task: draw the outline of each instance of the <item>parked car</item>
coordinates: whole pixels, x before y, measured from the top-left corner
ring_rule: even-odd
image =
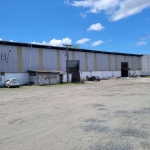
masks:
[[[92,76],[87,79],[90,81],[100,81],[100,77],[96,76]]]
[[[12,78],[5,81],[5,86],[9,87],[7,88],[12,87],[19,87],[20,85],[19,81],[15,78]]]

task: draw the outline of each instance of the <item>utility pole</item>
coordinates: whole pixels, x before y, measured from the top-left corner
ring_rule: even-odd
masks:
[[[72,46],[68,44],[63,44],[67,49],[66,53],[67,61],[66,65],[67,73],[67,84],[69,81],[69,66],[68,62],[69,58],[68,48]]]

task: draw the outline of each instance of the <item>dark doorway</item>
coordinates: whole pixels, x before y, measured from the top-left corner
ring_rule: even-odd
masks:
[[[129,70],[128,66],[128,62],[121,62],[121,77],[128,77],[128,70]]]
[[[69,70],[68,68],[70,74],[71,72],[72,74],[72,82],[80,82],[80,78],[79,65],[79,60],[69,60],[68,63]],[[67,68],[66,69],[67,71]]]

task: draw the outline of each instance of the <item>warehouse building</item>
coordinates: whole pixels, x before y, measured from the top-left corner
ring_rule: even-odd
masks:
[[[5,79],[11,77],[15,77],[19,79],[22,85],[29,82],[29,71],[34,70],[51,70],[60,71],[60,73],[65,74],[66,72],[66,48],[64,47],[51,46],[45,45],[41,45],[25,43],[10,42],[4,41],[0,41],[0,84],[2,85]],[[68,63],[69,71],[72,75],[72,80],[77,80],[80,78],[84,78],[92,76],[99,76],[100,78],[119,77],[126,77],[132,75],[135,71],[137,75],[141,75],[141,67],[142,69],[141,63],[142,55],[111,52],[98,51],[81,49],[69,48],[69,59]]]

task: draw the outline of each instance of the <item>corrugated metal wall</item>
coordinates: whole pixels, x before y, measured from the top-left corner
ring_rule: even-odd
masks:
[[[131,69],[133,69],[132,62],[132,58],[134,57],[130,56],[126,56],[126,62],[128,62],[128,67]]]
[[[88,70],[86,71],[93,71],[94,69],[94,53],[87,53],[88,57],[87,59],[89,60],[87,60],[88,64]]]
[[[57,69],[61,71],[66,71],[66,62],[67,58],[66,55],[66,51],[62,50],[60,50],[60,56],[59,54],[60,57],[56,58],[61,60],[57,62],[60,62],[60,69]],[[74,59],[72,57],[72,53],[73,52],[69,51],[69,60],[70,60]]]
[[[116,55],[109,55],[110,63],[110,71],[114,71],[117,70],[116,61]]]
[[[80,70],[82,71],[86,71],[85,60],[85,52],[75,52],[75,60],[79,60],[80,62]]]
[[[23,61],[22,66],[22,71],[25,72],[28,70],[30,70],[30,48],[22,47],[22,63]]]
[[[42,70],[57,70],[66,71],[66,51],[62,50],[55,50],[37,48],[27,47],[7,46],[0,45],[0,72],[25,72],[28,70],[37,70],[41,69]],[[69,60],[80,60],[80,71],[120,71],[121,69],[121,62],[128,62],[128,65],[130,69],[135,70],[141,70],[141,57],[135,56],[116,55],[110,54],[101,54],[99,53],[85,52],[69,51]],[[1,58],[1,54],[6,54],[6,60],[2,60]],[[9,59],[8,56],[8,52],[9,54]],[[10,54],[9,50],[11,50]],[[7,63],[7,59],[8,57],[8,61]]]
[[[104,71],[108,70],[108,54],[97,54],[97,71],[101,71],[100,70]]]
[[[6,46],[0,45],[0,72],[17,72],[18,70],[18,64],[17,51],[17,47],[15,46]],[[8,51],[11,50],[11,52]]]
[[[57,52],[58,51],[54,50],[43,49],[43,69],[46,70],[57,70]]]
[[[121,70],[121,62],[125,62],[125,56],[123,55],[117,55],[117,70]]]

